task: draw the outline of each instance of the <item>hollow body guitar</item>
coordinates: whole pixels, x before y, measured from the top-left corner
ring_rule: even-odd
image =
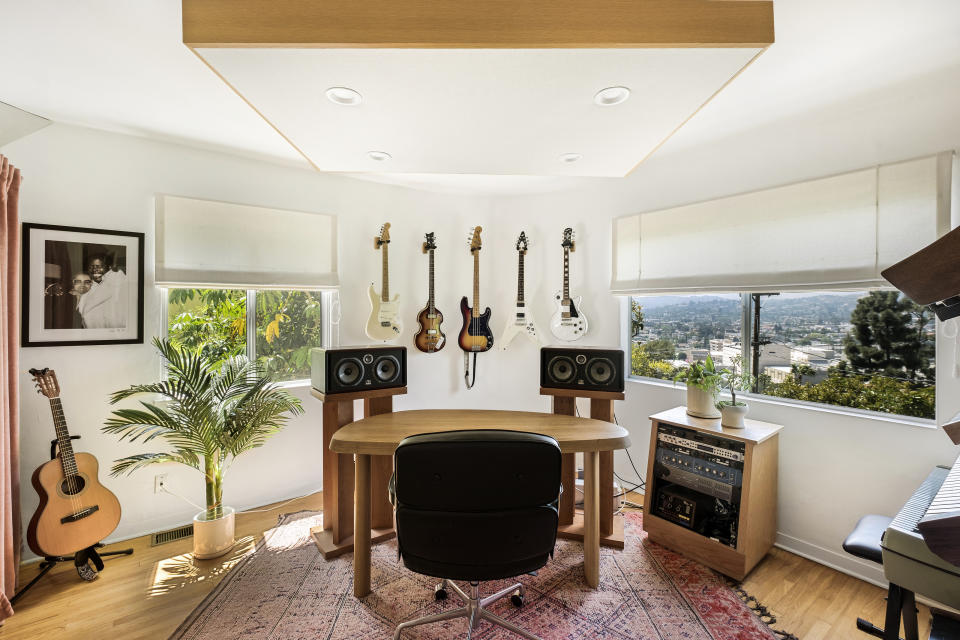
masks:
[[[541,346],[540,333],[531,310],[526,306],[525,299],[524,263],[529,244],[525,232],[521,232],[516,245],[518,253],[518,285],[515,309],[512,318],[508,321],[498,345],[501,350],[506,350],[518,335],[523,335],[536,344]]]
[[[420,312],[417,319],[420,327],[414,339],[415,346],[421,351],[427,353],[433,353],[441,350],[446,345],[446,338],[440,327],[443,321],[443,314],[436,308],[435,301],[434,276],[434,253],[436,249],[435,234],[431,232],[426,234],[425,241],[422,247],[423,252],[429,254],[429,292],[427,305]]]
[[[551,331],[556,338],[568,342],[579,340],[586,334],[589,328],[587,319],[582,307],[582,296],[571,297],[569,283],[569,254],[575,250],[575,245],[572,228],[566,228],[563,233],[563,283],[562,290],[556,293],[557,311],[553,314],[550,325]]]
[[[28,526],[27,541],[31,551],[42,556],[60,556],[69,555],[97,544],[115,530],[121,515],[120,503],[114,494],[100,484],[98,477],[99,463],[93,455],[86,453],[74,453],[61,403],[59,386],[54,371],[47,369],[40,370],[32,369],[32,373],[41,393],[49,399],[59,448],[58,457],[42,465],[33,473],[32,483],[40,498],[40,503]]]
[[[473,306],[471,307],[466,296],[461,299],[460,308],[463,321],[463,325],[459,337],[459,344],[462,350],[467,353],[476,353],[488,351],[493,347],[494,341],[492,332],[489,325],[491,314],[490,307],[486,308],[482,313],[477,313],[480,307],[479,296],[479,254],[481,247],[481,240],[480,235],[482,228],[478,225],[473,231],[470,243],[470,250],[474,260],[473,297]]]
[[[377,293],[373,284],[370,285],[368,293],[371,307],[371,312],[366,325],[365,332],[370,339],[378,341],[389,341],[400,335],[402,328],[399,318],[399,295],[395,295],[390,299],[388,259],[388,248],[390,241],[389,229],[391,223],[385,223],[381,228],[380,233],[374,240],[374,247],[382,252],[382,286],[381,293]]]

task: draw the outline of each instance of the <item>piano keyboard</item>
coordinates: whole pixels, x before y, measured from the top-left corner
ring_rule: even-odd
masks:
[[[925,519],[930,516],[946,514],[952,512],[960,512],[960,460],[958,463],[954,464],[923,517]]]

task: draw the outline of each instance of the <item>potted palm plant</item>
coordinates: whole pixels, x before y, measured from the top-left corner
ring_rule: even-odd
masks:
[[[205,484],[206,508],[194,517],[194,556],[199,559],[218,557],[231,549],[234,543],[234,509],[222,504],[223,478],[225,469],[234,458],[244,452],[263,445],[268,438],[283,428],[290,415],[303,412],[300,401],[283,389],[277,388],[256,363],[239,356],[219,362],[197,350],[176,348],[169,341],[155,338],[154,343],[166,362],[167,379],[153,384],[135,385],[111,395],[111,405],[137,394],[153,394],[163,398],[161,403],[141,401],[142,408],[116,409],[101,430],[131,441],[161,439],[169,446],[167,452],[135,454],[116,460],[110,473],[114,476],[131,473],[137,469],[160,463],[176,462],[193,468],[203,475]]]
[[[746,402],[737,399],[736,394],[738,389],[749,389],[754,380],[753,376],[742,373],[741,367],[742,361],[738,356],[733,362],[732,370],[725,370],[722,377],[723,386],[730,390],[731,400],[721,400],[716,404],[721,413],[721,425],[732,428],[745,428],[744,420],[749,408]]]
[[[690,366],[683,369],[676,374],[674,382],[685,381],[687,389],[687,407],[686,412],[691,416],[703,418],[719,418],[721,414],[717,407],[717,396],[727,369],[717,369],[712,358],[708,355],[704,362],[693,362]]]

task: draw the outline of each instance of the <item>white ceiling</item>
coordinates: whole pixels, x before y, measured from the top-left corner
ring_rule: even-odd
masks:
[[[319,169],[328,171],[479,174],[625,176],[762,50],[758,48],[612,49],[338,49],[204,48],[196,51]],[[593,102],[596,91],[613,86],[631,87],[631,97],[620,105],[598,106]],[[324,96],[327,88],[346,86],[363,94],[362,105],[336,105]],[[367,156],[370,150],[387,151],[393,158],[379,162]],[[567,163],[561,157],[572,152],[582,157]]]
[[[842,117],[847,136],[882,154],[887,140],[906,125],[897,119],[902,102],[939,101],[942,113],[960,113],[960,103],[954,102],[960,80],[960,3],[955,0],[775,0],[776,42],[652,156],[659,162],[675,154],[689,155],[697,149],[719,148],[715,141],[732,137],[744,140],[738,148],[745,156],[776,143],[770,137],[781,135],[785,141],[821,140],[824,121]],[[304,161],[288,144],[181,43],[180,4],[177,0],[89,0],[78,2],[0,0],[0,51],[15,64],[5,64],[0,82],[0,101],[53,120],[170,140],[304,166]],[[625,179],[523,176],[356,174],[364,179],[475,193],[539,193],[590,184],[641,184],[657,171],[645,164]],[[901,93],[916,79],[922,78],[923,96]],[[725,157],[703,157],[703,164],[727,162]],[[866,103],[872,108],[868,118],[856,117]]]

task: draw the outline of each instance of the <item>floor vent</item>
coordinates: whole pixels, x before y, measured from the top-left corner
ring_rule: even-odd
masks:
[[[189,524],[180,527],[159,532],[152,534],[151,539],[151,546],[156,546],[178,540],[193,535],[193,525]]]

